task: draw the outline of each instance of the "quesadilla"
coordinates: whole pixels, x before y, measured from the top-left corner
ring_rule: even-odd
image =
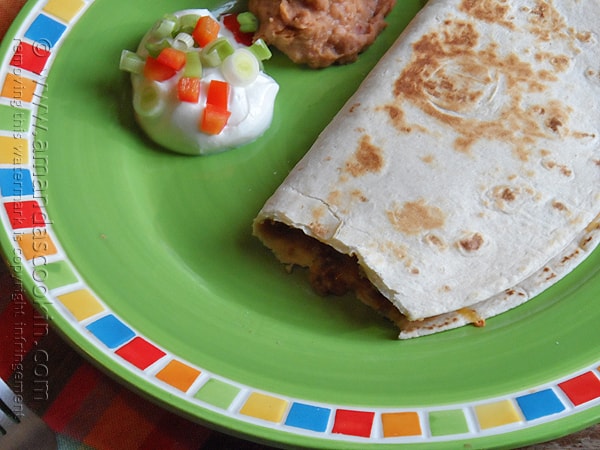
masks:
[[[313,287],[322,294],[352,291],[361,300],[388,317],[400,328],[400,339],[420,336],[468,324],[483,325],[486,319],[521,304],[561,279],[591,253],[600,240],[600,47],[597,25],[600,21],[600,2],[593,0],[567,2],[532,0],[429,0],[260,211],[253,224],[254,234],[286,265],[308,267]]]

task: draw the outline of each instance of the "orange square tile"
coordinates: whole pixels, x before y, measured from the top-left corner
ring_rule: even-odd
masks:
[[[198,370],[176,360],[172,360],[162,369],[156,374],[156,378],[157,378],[178,389],[181,391],[186,392],[198,377],[202,373]]]
[[[34,80],[22,76],[18,76],[9,72],[5,79],[0,95],[11,100],[20,101],[29,103],[32,101],[37,84]]]
[[[55,245],[45,229],[44,229],[31,233],[23,234],[15,236],[26,260],[30,260],[36,258],[56,254],[57,250]]]
[[[384,437],[417,436],[422,434],[422,432],[419,415],[415,412],[392,412],[390,413],[382,413],[381,418]]]

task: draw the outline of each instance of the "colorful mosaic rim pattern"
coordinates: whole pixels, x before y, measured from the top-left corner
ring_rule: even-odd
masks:
[[[346,405],[319,404],[259,390],[208,372],[180,358],[140,334],[112,311],[86,284],[69,261],[52,231],[52,222],[46,213],[40,196],[42,177],[37,173],[34,155],[44,151],[40,142],[35,139],[37,129],[44,126],[39,100],[44,94],[44,82],[56,54],[69,31],[93,2],[80,0],[47,0],[36,4],[23,21],[2,62],[0,74],[0,219],[13,240],[15,266],[29,271],[35,283],[32,294],[41,306],[53,305],[84,338],[141,378],[199,407],[259,426],[322,439],[375,443],[440,442],[496,435],[553,421],[600,404],[600,362],[566,378],[504,397],[466,404],[421,408],[357,408]]]

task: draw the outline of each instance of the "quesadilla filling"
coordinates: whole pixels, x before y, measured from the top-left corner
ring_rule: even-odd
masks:
[[[341,253],[316,239],[304,234],[301,230],[290,227],[280,222],[267,220],[258,225],[256,230],[264,244],[271,249],[280,262],[286,265],[290,271],[296,266],[306,268],[311,286],[316,293],[323,296],[332,294],[340,296],[351,292],[362,302],[390,321],[401,330],[410,330],[411,323],[369,280],[355,257]],[[459,313],[469,322],[477,326],[485,326],[485,321],[475,311],[464,307]],[[424,320],[418,322],[423,325]]]

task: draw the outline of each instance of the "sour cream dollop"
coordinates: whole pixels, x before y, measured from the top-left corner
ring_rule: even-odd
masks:
[[[160,82],[145,77],[143,73],[132,73],[133,101],[136,119],[139,125],[152,140],[173,152],[190,155],[203,155],[220,152],[237,147],[255,140],[267,130],[272,122],[275,100],[279,87],[276,81],[261,70],[250,84],[238,84],[230,83],[229,102],[228,108],[230,115],[223,130],[217,134],[203,132],[199,126],[207,101],[207,92],[211,80],[227,81],[221,66],[209,67],[203,65],[200,83],[200,95],[197,102],[180,101],[177,92],[179,80],[184,76],[184,69],[178,70],[174,76]],[[143,59],[148,57],[147,43],[154,39],[155,29],[150,29],[141,40],[136,53]],[[207,9],[189,9],[176,12],[173,16],[179,18],[186,16],[209,16],[217,21]],[[245,46],[236,42],[233,34],[220,23],[219,36],[227,39],[236,50]],[[149,93],[153,96],[152,101],[155,107],[143,109],[138,107]],[[186,52],[201,52],[202,48],[196,45],[186,48]]]

